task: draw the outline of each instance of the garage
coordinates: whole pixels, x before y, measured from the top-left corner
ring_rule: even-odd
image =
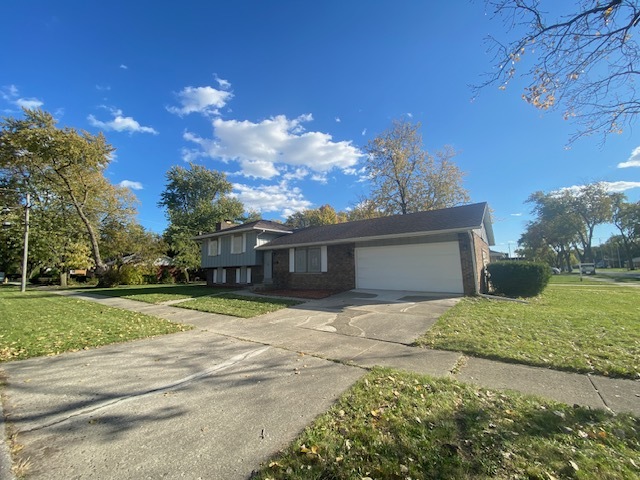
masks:
[[[356,272],[356,288],[418,291],[463,294],[463,284],[459,246],[457,242],[443,242],[439,243],[401,245],[389,246],[361,247],[355,248]]]

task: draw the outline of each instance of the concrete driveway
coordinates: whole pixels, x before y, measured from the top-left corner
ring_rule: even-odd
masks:
[[[325,299],[312,301],[286,310],[281,310],[261,317],[262,321],[302,328],[404,344],[411,344],[432,326],[443,313],[457,303],[461,297],[417,292],[376,290],[354,290],[329,297]]]
[[[384,357],[400,361],[415,349],[397,344],[410,343],[433,323],[438,315],[457,300],[404,292],[359,291],[346,293],[252,319],[241,319],[164,306],[150,305],[119,298],[91,297],[100,303],[146,313],[197,326],[192,331],[56,356],[7,363],[2,366],[8,382],[3,395],[4,412],[31,479],[140,479],[144,478],[245,479],[265,460],[292,441],[316,416],[327,410],[337,397],[364,373],[363,368],[342,363],[358,357],[359,365],[379,364]],[[453,352],[437,352],[422,361],[426,370],[448,371],[459,357]],[[387,342],[395,342],[402,350],[386,351]]]

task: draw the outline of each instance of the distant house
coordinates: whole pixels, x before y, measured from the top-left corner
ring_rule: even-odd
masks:
[[[206,273],[207,285],[222,284],[235,285],[263,283],[265,268],[272,268],[268,263],[265,267],[264,252],[256,249],[279,236],[291,234],[293,229],[280,223],[264,220],[260,220],[240,225],[235,225],[228,222],[223,222],[216,225],[216,231],[194,237],[201,244],[201,267]],[[270,256],[267,261],[271,260]]]
[[[490,258],[491,262],[495,262],[503,260],[507,260],[509,257],[507,253],[490,250]]]
[[[233,227],[197,237],[202,243],[202,267],[207,270],[208,284],[225,284],[262,283],[285,289],[325,289],[339,291],[354,289],[384,289],[449,293],[470,295],[484,291],[484,267],[490,260],[489,246],[494,244],[493,230],[487,203],[479,203],[458,207],[314,227],[292,231],[283,225],[272,222],[260,221]]]

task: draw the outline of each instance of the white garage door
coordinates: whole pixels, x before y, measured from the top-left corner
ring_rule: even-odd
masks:
[[[356,261],[356,287],[363,289],[377,289],[400,290],[451,293],[463,293],[463,284],[458,242],[443,242],[439,243],[376,247],[361,247],[355,249]]]

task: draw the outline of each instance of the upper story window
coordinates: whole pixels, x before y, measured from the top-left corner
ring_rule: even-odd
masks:
[[[246,234],[240,234],[236,235],[233,235],[231,241],[231,254],[237,254],[244,253],[246,250]]]
[[[220,254],[219,247],[219,239],[209,239],[208,244],[208,256],[216,256]]]

